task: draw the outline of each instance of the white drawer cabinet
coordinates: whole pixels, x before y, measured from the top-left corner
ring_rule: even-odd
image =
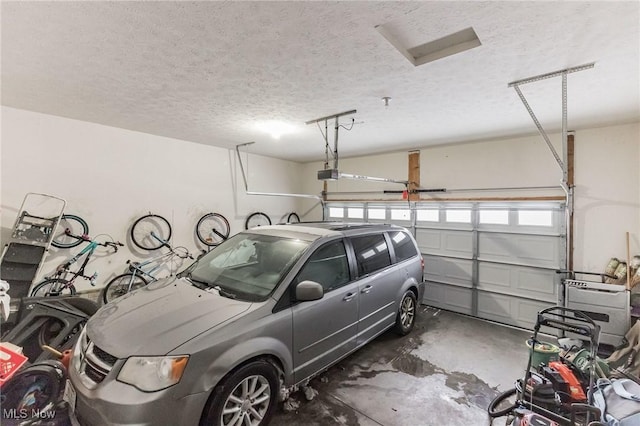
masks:
[[[600,342],[614,346],[620,345],[624,336],[630,328],[630,298],[629,293],[623,285],[605,284],[593,282],[573,280],[565,280],[565,307],[581,310],[601,326]]]

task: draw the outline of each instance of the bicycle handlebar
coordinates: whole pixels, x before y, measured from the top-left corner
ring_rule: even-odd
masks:
[[[69,228],[65,228],[65,235],[77,239],[81,240],[85,242],[93,242],[92,238],[87,234],[83,234],[80,236],[72,234]],[[122,247],[125,245],[118,241],[107,241],[103,243],[96,242],[96,244],[105,247],[110,247],[114,248],[117,253],[118,247]]]
[[[169,242],[165,240],[160,237],[153,231],[150,232],[151,236],[159,242],[160,242],[162,247],[165,247],[169,249],[171,253],[173,253],[182,259],[186,259],[188,258],[194,260],[194,258],[188,250],[184,246],[172,247]],[[184,249],[184,254],[180,252]]]
[[[120,247],[124,246],[124,244],[118,241],[115,242],[107,241],[103,243],[96,243],[99,245],[105,247],[110,247],[114,249],[116,253],[118,251],[118,247]]]
[[[174,248],[170,248],[171,252],[173,253],[177,256],[182,259],[186,259],[188,258],[194,260],[194,258],[187,248],[183,246],[179,246]]]

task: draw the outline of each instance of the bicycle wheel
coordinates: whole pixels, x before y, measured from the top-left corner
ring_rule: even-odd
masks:
[[[103,293],[103,302],[106,304],[124,295],[129,292],[137,289],[143,287],[148,284],[147,280],[140,276],[129,273],[124,273],[113,278],[105,287]]]
[[[289,214],[287,218],[287,223],[298,223],[301,221],[299,216],[294,212],[293,212]]]
[[[200,218],[196,226],[196,234],[198,239],[207,246],[216,246],[228,238],[230,233],[230,226],[228,220],[222,215],[218,213],[208,213]]]
[[[64,295],[76,295],[76,288],[67,280],[60,278],[51,278],[43,281],[34,287],[31,293],[31,297],[52,297]]]
[[[51,241],[51,245],[58,248],[71,248],[80,245],[84,240],[67,235],[69,234],[80,237],[80,236],[89,234],[89,228],[87,222],[77,215],[68,215],[62,215]]]
[[[254,212],[248,216],[245,222],[245,229],[247,230],[259,226],[271,225],[271,220],[268,215],[262,212]]]
[[[153,214],[148,214],[136,220],[132,226],[130,235],[133,242],[137,247],[146,250],[156,250],[162,247],[170,240],[172,232],[171,226],[168,220],[161,216]]]
[[[516,399],[516,395],[517,391],[515,387],[500,394],[493,399],[487,409],[489,416],[493,418],[505,416],[511,412],[518,404]]]

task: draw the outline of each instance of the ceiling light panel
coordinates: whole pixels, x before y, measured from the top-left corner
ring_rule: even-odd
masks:
[[[291,124],[282,121],[274,120],[269,120],[267,121],[260,121],[255,123],[255,128],[261,131],[270,134],[275,140],[280,139],[281,136],[291,134],[296,132],[296,127]]]

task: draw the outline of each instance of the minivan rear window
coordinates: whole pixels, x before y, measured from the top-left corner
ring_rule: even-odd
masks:
[[[414,244],[412,240],[406,232],[400,231],[395,232],[390,232],[389,234],[391,238],[394,249],[395,255],[398,262],[411,258],[417,255],[417,251]]]
[[[351,239],[356,256],[358,268],[358,276],[366,275],[391,265],[391,260],[387,244],[383,234],[375,234],[366,236],[352,237]]]

